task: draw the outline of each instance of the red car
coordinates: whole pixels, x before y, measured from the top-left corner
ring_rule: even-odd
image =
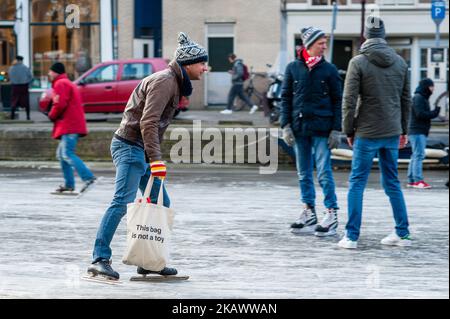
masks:
[[[131,94],[140,81],[147,76],[159,71],[166,69],[168,65],[165,59],[161,58],[118,60],[98,64],[73,82],[77,85],[81,94],[84,109],[86,113],[118,113],[123,112]],[[41,111],[46,112],[48,108],[52,95],[51,89],[41,95],[40,106]],[[185,110],[188,104],[188,98],[183,98],[180,104],[180,109]]]

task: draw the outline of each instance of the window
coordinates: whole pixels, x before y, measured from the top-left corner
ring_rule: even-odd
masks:
[[[30,32],[32,49],[32,68],[34,76],[33,87],[40,87],[45,88],[48,86],[47,79],[48,70],[54,62],[62,62],[65,66],[68,77],[72,80],[78,77],[100,61],[100,16],[99,12],[100,8],[100,0],[82,0],[76,1],[80,14],[80,24],[79,28],[68,28],[65,23],[67,17],[66,8],[72,2],[67,0],[31,0],[30,14],[31,14]],[[74,12],[69,10],[69,14]]]
[[[139,80],[144,78],[152,74],[153,73],[152,66],[151,64],[147,63],[134,63],[130,64],[125,64],[121,78],[122,81],[131,80]]]
[[[420,67],[420,79],[423,79],[427,77],[428,73],[427,66],[428,68],[428,49],[424,48],[423,47],[420,51],[421,60]]]
[[[223,37],[223,38],[208,38],[209,58],[209,63],[212,72],[228,72],[232,67],[228,59],[228,55],[234,52],[233,47],[234,38]]]
[[[104,66],[99,68],[90,74],[86,77],[85,77],[83,82],[86,83],[91,84],[109,82],[113,82],[117,80],[118,66],[118,64],[111,64],[113,65]]]
[[[15,20],[16,4],[16,0],[3,0],[1,1],[0,20],[11,20],[9,21]]]
[[[5,71],[7,72],[12,63],[15,58],[16,54],[15,50],[16,48],[16,38],[13,32],[13,28],[0,28],[0,72]]]

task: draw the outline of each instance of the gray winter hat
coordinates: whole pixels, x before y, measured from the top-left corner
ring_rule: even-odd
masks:
[[[304,47],[307,49],[319,39],[325,37],[325,32],[317,28],[311,27],[306,27],[301,30],[301,36],[303,43]]]
[[[180,32],[178,36],[178,42],[179,44],[175,52],[175,58],[178,63],[182,65],[186,65],[195,64],[201,62],[208,62],[208,56],[206,50],[201,46],[190,39],[189,36],[182,32]]]
[[[367,39],[377,38],[381,38],[384,39],[386,35],[385,32],[385,28],[384,23],[379,17],[373,16],[369,16],[366,20],[364,32],[364,37]]]

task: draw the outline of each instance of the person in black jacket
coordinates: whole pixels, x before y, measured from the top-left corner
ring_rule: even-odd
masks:
[[[421,80],[415,92],[409,126],[409,138],[412,148],[412,154],[408,172],[408,187],[423,189],[428,189],[432,186],[424,181],[423,174],[422,163],[425,157],[425,152],[427,141],[431,126],[431,120],[439,116],[440,111],[440,107],[436,107],[432,112],[430,106],[429,99],[434,90],[434,84],[432,80],[426,77],[425,79]]]
[[[302,201],[305,205],[299,219],[291,225],[293,233],[308,233],[314,231],[316,236],[324,236],[335,235],[338,224],[337,215],[338,206],[331,164],[331,149],[339,147],[342,115],[341,107],[342,103],[342,83],[336,67],[325,60],[323,55],[327,47],[327,39],[323,31],[313,27],[309,27],[302,30],[303,50],[299,53],[300,57],[287,66],[282,87],[282,106],[280,123],[283,131],[283,140],[295,149]],[[313,177],[314,163],[316,167],[318,179],[323,191],[325,208],[324,219],[318,225],[315,209],[315,193]]]

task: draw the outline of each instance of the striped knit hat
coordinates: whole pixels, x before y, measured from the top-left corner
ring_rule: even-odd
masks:
[[[184,65],[195,64],[201,62],[208,62],[208,56],[206,50],[201,46],[193,41],[184,33],[180,32],[178,36],[178,42],[179,44],[175,52],[175,59],[179,64]]]
[[[306,27],[308,28],[303,28],[301,31],[301,36],[303,43],[304,46],[307,50],[316,41],[321,38],[325,37],[325,32],[317,28],[311,27]]]

